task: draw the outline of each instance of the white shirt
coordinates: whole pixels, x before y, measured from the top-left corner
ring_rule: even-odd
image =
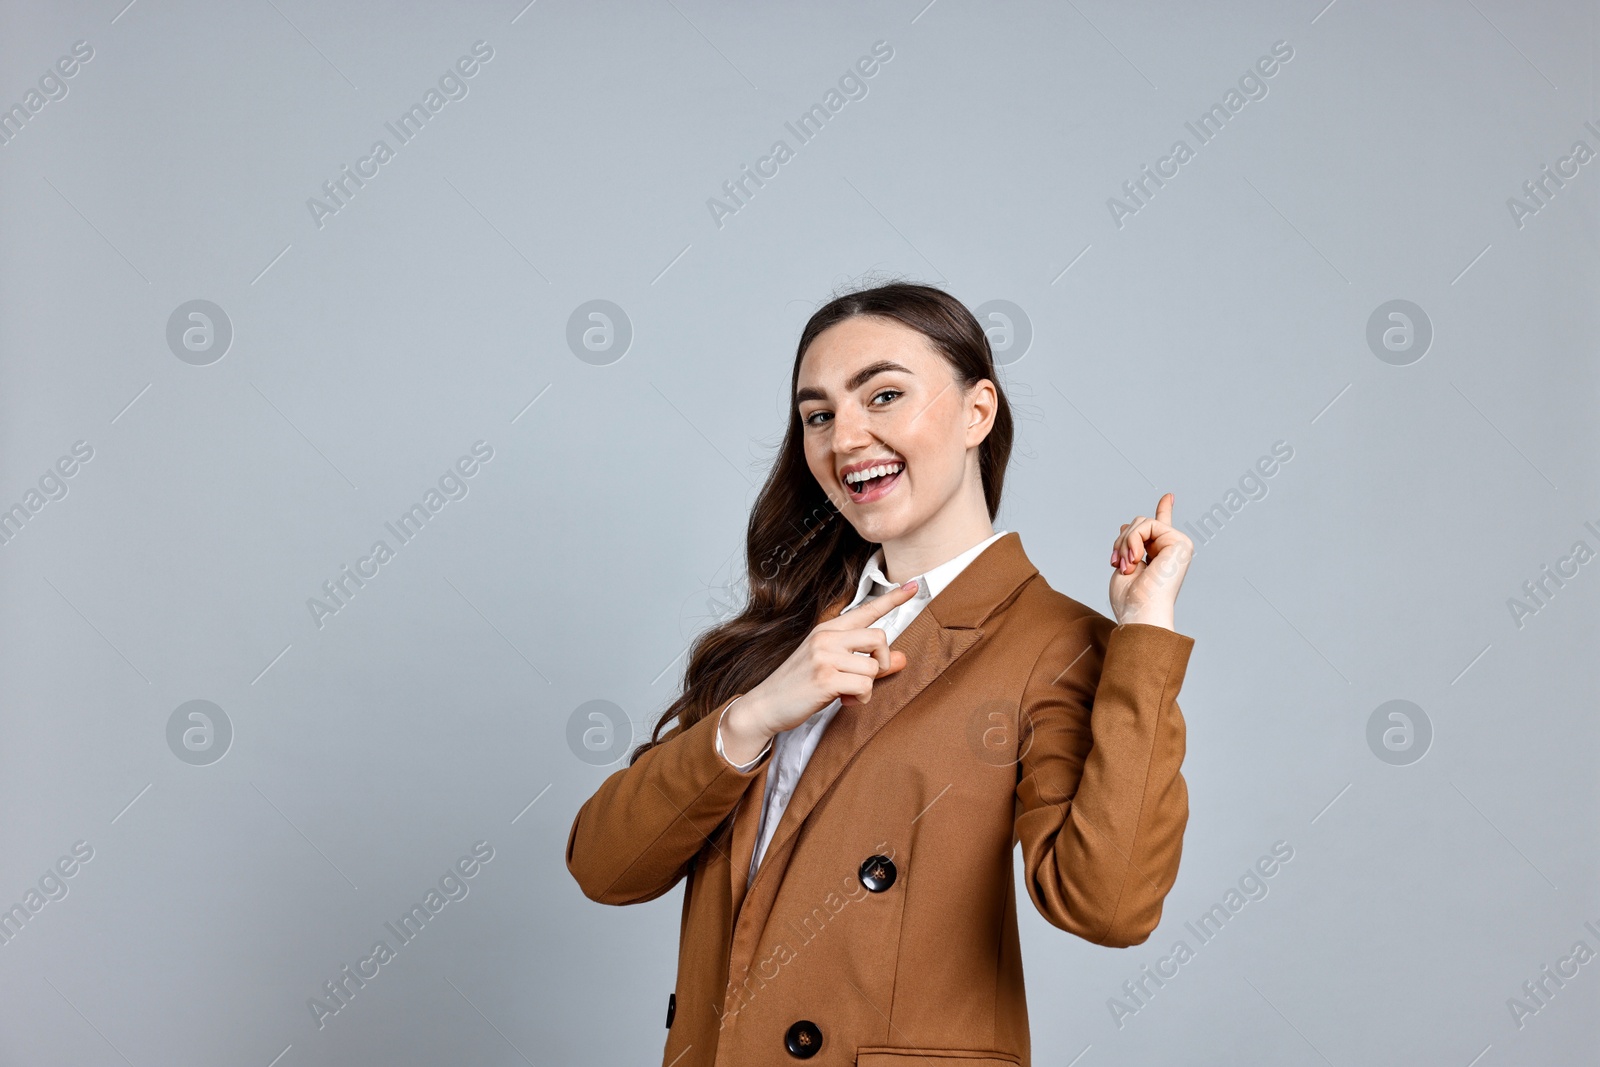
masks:
[[[773,766],[767,776],[758,836],[746,882],[752,881],[804,769],[829,722],[842,705],[837,698],[802,723],[775,736],[755,759],[743,765],[729,764],[741,771],[749,771],[774,744]],[[883,630],[890,644],[902,633],[931,599],[939,594],[981,552],[1009,531],[1000,531],[952,559],[918,576],[918,587],[912,598],[870,624]],[[875,599],[895,587],[882,572],[883,554],[881,546],[866,563],[853,600],[842,610],[850,611],[871,597]],[[719,719],[716,741],[716,750],[726,761]]]

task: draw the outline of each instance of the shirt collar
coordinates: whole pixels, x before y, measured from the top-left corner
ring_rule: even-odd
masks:
[[[938,595],[978,554],[1009,531],[1001,530],[950,560],[934,567],[918,576],[918,588],[912,599],[916,601],[927,601]],[[851,610],[866,600],[869,594],[878,595],[894,586],[882,571],[883,551],[881,545],[869,559],[859,580],[854,598],[843,611]]]

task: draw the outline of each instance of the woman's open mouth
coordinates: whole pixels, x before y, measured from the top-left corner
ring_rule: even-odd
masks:
[[[883,498],[897,485],[905,470],[905,463],[898,461],[890,461],[846,476],[844,483],[852,501],[859,504],[869,503]]]

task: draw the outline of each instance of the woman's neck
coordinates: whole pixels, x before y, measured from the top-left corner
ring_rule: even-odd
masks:
[[[952,559],[995,534],[984,500],[979,496],[975,510],[972,506],[956,507],[954,501],[928,522],[900,537],[882,543],[884,558],[884,572],[890,581],[898,584],[924,573]]]

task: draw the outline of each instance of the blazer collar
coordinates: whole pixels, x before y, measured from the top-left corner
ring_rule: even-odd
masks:
[[[748,786],[735,818],[731,858],[733,933],[729,976],[731,988],[748,967],[804,821],[855,756],[886,723],[982,636],[982,624],[1013,598],[1037,571],[1023,550],[1019,534],[1011,530],[989,545],[928,603],[890,647],[906,653],[907,667],[875,683],[870,703],[842,708],[824,731],[799,780],[752,882],[747,879],[770,759]],[[819,622],[837,617],[852,598],[842,594],[819,616]]]
[[[1001,531],[945,562],[929,569],[918,576],[920,586],[914,598],[927,602],[944,590],[954,577],[967,567],[975,558],[1005,535],[1006,531]],[[883,570],[884,554],[881,545],[866,562],[854,596],[841,610],[847,610],[866,600],[870,592],[879,585],[887,589],[895,587]],[[837,617],[836,605],[830,604],[825,617]]]
[[[1018,532],[1010,531],[999,535],[961,570],[952,581],[929,582],[940,586],[923,612],[933,612],[943,626],[963,629],[977,627],[1009,598],[1037,570],[1025,554]],[[850,594],[841,594],[820,613],[818,623],[837,617],[855,601]],[[854,596],[860,599],[862,585],[872,571],[871,561],[881,558],[881,548],[870,560]],[[927,572],[930,577],[950,566],[953,560]]]

